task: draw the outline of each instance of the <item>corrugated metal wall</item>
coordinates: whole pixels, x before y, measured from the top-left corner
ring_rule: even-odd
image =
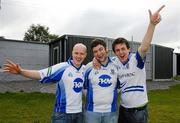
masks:
[[[154,57],[153,58],[154,64],[153,62],[154,66],[152,67],[154,67],[154,71],[153,78],[155,80],[162,80],[171,79],[173,75],[173,49],[161,46],[155,45],[153,47],[154,56],[153,54]]]
[[[92,60],[93,55],[90,46],[91,41],[95,38],[102,38],[106,41],[110,56],[114,56],[114,54],[112,50],[112,43],[114,39],[103,37],[82,36],[74,35],[65,35],[61,37],[56,41],[51,43],[50,42],[49,47],[47,44],[33,43],[19,41],[9,40],[0,40],[0,66],[2,67],[3,63],[4,63],[6,58],[10,58],[14,61],[20,64],[25,68],[30,69],[41,69],[47,67],[49,64],[52,65],[57,62],[61,62],[65,61],[70,57],[72,52],[72,48],[75,44],[79,42],[83,43],[87,46],[88,50],[88,55],[84,63],[86,64],[87,63]],[[145,63],[147,79],[151,80],[160,79],[170,79],[173,75],[173,52],[171,48],[153,45],[148,52],[146,56],[146,65]],[[24,77],[16,76],[0,73],[0,81],[12,81],[25,80],[25,78]],[[132,52],[136,52],[140,44],[140,43],[132,41],[128,43],[130,43],[131,50]],[[180,70],[180,57],[178,54],[177,61],[177,73],[179,76]],[[58,51],[58,53],[54,53],[58,56],[53,56],[54,52],[54,49]]]
[[[73,46],[77,43],[82,43],[86,45],[87,47],[87,54],[88,54],[84,62],[84,64],[85,64],[91,61],[93,57],[92,51],[91,51],[90,47],[91,41],[95,38],[93,37],[92,37],[88,36],[90,37],[86,36],[72,36],[70,35],[66,37],[67,41],[66,39],[66,47],[69,47],[65,50],[67,51],[67,55],[66,60],[72,55],[72,50]]]
[[[51,43],[50,44],[50,65],[53,65],[53,49],[51,49],[58,46],[61,47],[59,53],[59,54],[63,54],[61,55],[60,56],[60,61],[58,62],[62,62],[67,61],[67,60],[72,54],[72,50],[73,46],[77,43],[82,43],[86,45],[87,47],[87,54],[88,54],[84,62],[84,64],[86,64],[92,60],[93,56],[92,52],[90,48],[91,41],[95,38],[101,38],[99,37],[84,36],[72,35],[64,35],[62,36],[57,40]]]
[[[177,54],[177,75],[180,75],[180,54]]]
[[[36,69],[36,70],[44,68],[48,66],[49,64],[49,47],[47,44],[33,43],[19,41],[9,40],[0,40],[0,65],[2,66],[4,63],[6,58],[9,58],[15,62],[19,63],[23,68],[32,69]],[[28,80],[25,78],[20,76],[10,75],[6,73],[0,73],[0,81],[13,81],[24,80]]]
[[[79,42],[83,43],[87,46],[88,50],[88,54],[86,59],[85,60],[85,64],[91,61],[93,57],[92,51],[91,51],[90,47],[91,41],[95,38],[101,38],[105,40],[106,41],[109,53],[109,56],[114,56],[114,54],[112,50],[112,44],[114,40],[115,39],[104,37],[96,37],[86,36],[70,35],[63,35],[59,40],[59,41],[54,42],[50,43],[50,47],[51,47],[50,51],[52,52],[52,48],[57,46],[58,45],[62,45],[62,49],[66,49],[66,52],[61,53],[66,55],[65,59],[61,58],[63,60],[59,62],[63,62],[65,61],[71,56],[72,50],[73,45]],[[145,63],[146,71],[146,75],[148,80],[152,80],[152,47],[151,47],[147,54],[146,59],[146,65]],[[131,51],[135,53],[140,45],[140,43],[134,42],[128,42],[130,43]],[[51,59],[51,65],[53,65],[52,58]],[[53,55],[54,54],[50,54],[51,58]],[[59,42],[60,42],[60,44],[56,43]],[[65,42],[64,43],[64,44],[61,43]],[[60,52],[62,52],[61,50]]]

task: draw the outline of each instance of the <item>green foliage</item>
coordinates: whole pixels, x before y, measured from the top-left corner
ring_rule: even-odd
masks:
[[[39,24],[36,25],[32,24],[25,34],[23,40],[26,41],[33,41],[46,42],[46,43],[54,40],[58,38],[58,36],[54,34],[50,34],[49,32],[49,28],[45,26],[43,26]]]

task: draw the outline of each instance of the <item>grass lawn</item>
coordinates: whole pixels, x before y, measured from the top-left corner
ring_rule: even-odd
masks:
[[[180,84],[172,87],[168,90],[161,90],[151,91],[148,93],[149,99],[149,103],[148,107],[149,111],[149,119],[150,123],[180,123]]]
[[[180,75],[178,75],[174,77],[174,79],[180,81]]]
[[[36,93],[26,93],[21,92],[17,93],[6,93],[4,94],[0,93],[0,123],[50,123],[51,114],[53,110],[53,106],[54,104],[55,98],[54,94]],[[148,93],[149,99],[149,103],[148,107],[149,111],[149,123],[179,123],[180,121],[180,85],[177,85],[172,87],[168,90],[161,90],[151,91]]]
[[[10,93],[0,94],[0,123],[50,123],[51,114],[52,114],[55,97],[53,94],[37,93],[26,93],[20,92],[18,93]]]

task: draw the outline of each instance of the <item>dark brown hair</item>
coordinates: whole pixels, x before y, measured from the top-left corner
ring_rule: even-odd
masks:
[[[113,43],[112,44],[112,48],[114,53],[115,51],[115,46],[118,44],[125,44],[128,49],[130,48],[130,46],[127,40],[124,38],[118,37],[120,38],[115,39]]]
[[[92,49],[98,45],[102,45],[106,50],[106,46],[107,47],[105,42],[104,39],[97,38],[93,40],[92,39],[91,45],[91,49]]]

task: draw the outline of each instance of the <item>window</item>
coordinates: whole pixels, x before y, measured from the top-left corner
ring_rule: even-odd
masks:
[[[59,47],[57,46],[53,48],[53,64],[55,64],[59,63]]]

